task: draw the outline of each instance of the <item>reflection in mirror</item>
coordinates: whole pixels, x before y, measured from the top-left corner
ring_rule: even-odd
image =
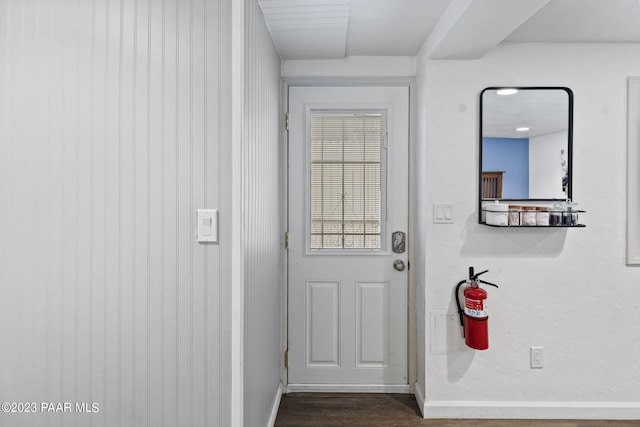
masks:
[[[565,200],[571,197],[572,110],[572,92],[569,88],[533,87],[521,88],[486,88],[481,95],[481,166],[481,181],[480,190],[482,199],[527,200]]]

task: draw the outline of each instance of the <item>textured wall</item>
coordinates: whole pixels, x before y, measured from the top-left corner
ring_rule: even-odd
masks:
[[[563,190],[563,178],[565,175],[563,168],[562,161],[568,154],[566,142],[568,139],[568,131],[563,131],[534,137],[529,140],[529,160],[530,164],[529,171],[529,197],[534,198],[566,198],[566,194]]]
[[[420,237],[424,243],[424,281],[418,284],[424,290],[426,347],[420,356],[427,369],[419,381],[430,416],[509,416],[640,417],[640,381],[638,309],[640,270],[625,266],[626,77],[640,72],[640,47],[636,45],[529,45],[505,44],[476,61],[419,61],[419,83],[424,101],[419,116],[426,122],[418,138],[424,169],[425,227]],[[574,198],[588,213],[582,216],[586,229],[531,230],[490,228],[477,224],[478,137],[478,95],[483,88],[496,85],[567,86],[575,93],[574,154]],[[491,271],[485,278],[501,285],[499,291],[490,287],[490,350],[475,352],[462,346],[455,320],[448,327],[451,333],[444,354],[433,354],[433,319],[439,311],[455,313],[452,290],[457,281],[464,278],[470,265]],[[455,225],[433,225],[429,213],[433,202],[446,201],[455,202]],[[545,367],[540,370],[529,369],[529,346],[544,346]]]
[[[267,424],[279,396],[281,356],[281,274],[280,185],[279,178],[280,170],[279,129],[280,59],[266,26],[261,12],[255,0],[245,0],[245,65],[243,152],[243,255],[245,291],[244,322],[244,426],[263,426]]]
[[[229,237],[223,229],[220,246],[203,246],[194,242],[194,209],[220,207],[222,218],[230,217],[222,203],[220,141],[228,140],[230,2],[198,0],[60,0],[52,1],[8,0],[0,2],[0,273],[0,385],[0,402],[96,402],[100,412],[93,414],[66,413],[0,414],[0,426],[164,426],[229,425],[227,344],[228,316],[219,259]]]

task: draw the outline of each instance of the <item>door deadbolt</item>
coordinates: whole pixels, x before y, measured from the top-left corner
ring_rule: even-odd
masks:
[[[400,231],[397,231],[392,233],[392,251],[395,253],[404,253],[406,249],[406,237],[405,233]]]

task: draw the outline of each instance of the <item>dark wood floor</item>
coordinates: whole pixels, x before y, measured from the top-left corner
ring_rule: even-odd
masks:
[[[414,426],[443,427],[606,427],[640,427],[640,421],[548,420],[490,420],[450,419],[446,420],[432,419],[428,420],[422,419],[414,396],[406,394],[338,394],[316,393],[292,393],[283,396],[275,425],[277,427],[392,427]]]

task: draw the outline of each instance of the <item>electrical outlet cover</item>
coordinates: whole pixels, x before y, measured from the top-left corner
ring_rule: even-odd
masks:
[[[543,354],[543,347],[539,346],[532,346],[530,349],[530,358],[531,368],[535,369],[539,369],[543,368],[544,363]]]

